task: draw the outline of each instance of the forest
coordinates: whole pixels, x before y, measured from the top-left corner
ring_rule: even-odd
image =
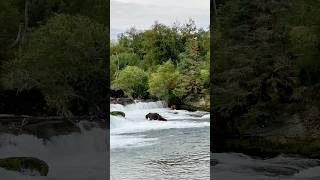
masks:
[[[54,115],[61,115],[66,116],[105,112],[107,112],[107,95],[109,76],[107,65],[109,53],[109,2],[104,0],[0,0],[1,11],[0,18],[0,114]]]
[[[268,0],[264,1],[256,0],[216,0],[213,8],[212,41],[213,45],[211,70],[212,98],[213,105],[212,110],[215,120],[213,134],[214,139],[225,139],[216,143],[217,151],[222,150],[255,151],[261,154],[268,152],[282,152],[304,154],[309,156],[320,157],[319,151],[320,147],[320,92],[320,4],[319,0],[297,0],[293,1],[283,0]],[[252,137],[249,141],[247,137]]]
[[[122,90],[126,97],[137,99],[144,99],[163,100],[167,102],[169,106],[175,106],[179,108],[194,110],[205,110],[209,111],[210,94],[209,90],[210,80],[210,32],[201,28],[197,28],[194,21],[190,19],[186,24],[176,23],[170,26],[155,22],[150,29],[141,31],[134,28],[129,29],[128,31],[119,35],[118,40],[111,43],[110,71],[111,85],[112,90]]]

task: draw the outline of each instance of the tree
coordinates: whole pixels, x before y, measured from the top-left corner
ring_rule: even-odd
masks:
[[[283,105],[291,102],[291,98],[293,91],[297,84],[293,77],[296,75],[294,64],[290,59],[287,48],[288,30],[285,18],[289,14],[287,1],[252,1],[246,0],[242,1],[238,0],[234,1],[225,1],[225,3],[217,9],[218,12],[214,19],[214,45],[215,49],[214,53],[213,82],[213,94],[214,108],[232,129],[233,127],[242,130],[256,129],[260,127],[265,127],[273,123],[284,110]]]
[[[110,77],[112,78],[116,78],[116,77],[121,70],[127,66],[140,66],[138,65],[142,62],[141,61],[137,55],[133,53],[128,53],[124,52],[119,54],[111,55],[110,60],[110,69],[111,75],[115,75]]]
[[[149,79],[149,91],[153,97],[162,99],[178,106],[185,103],[190,100],[200,100],[203,96],[209,97],[209,79],[210,49],[210,40],[209,31],[197,28],[194,21],[190,19],[186,24],[180,25],[178,22],[171,26],[164,25],[157,22],[148,30],[142,31],[132,28],[119,36],[119,41],[111,44],[111,72],[112,78],[118,78],[120,70],[126,66],[136,66],[143,69],[151,75]],[[206,101],[209,101],[207,97]]]
[[[13,57],[14,53],[13,55],[14,50],[12,46],[14,43],[16,38],[19,31],[19,26],[21,17],[17,8],[13,5],[11,1],[5,0],[0,0],[1,13],[0,14],[0,22],[1,26],[0,31],[0,67],[1,65],[3,60],[6,60]]]
[[[168,61],[158,67],[156,72],[151,74],[148,84],[149,84],[149,91],[151,95],[165,100],[170,104],[172,99],[175,98],[173,92],[177,85],[177,81],[179,76],[179,72],[175,67],[172,61],[168,60]]]
[[[89,18],[81,16],[57,15],[52,18],[44,25],[34,31],[30,36],[27,45],[22,51],[22,55],[5,64],[3,69],[6,71],[2,74],[1,82],[7,89],[15,89],[19,92],[26,90],[35,89],[40,91],[44,96],[49,107],[57,110],[59,114],[70,115],[72,110],[76,111],[82,109],[82,111],[103,110],[105,101],[101,96],[105,94],[106,90],[107,75],[105,62],[107,62],[107,45],[108,35],[103,25],[91,21]]]
[[[183,73],[178,80],[177,86],[174,91],[175,95],[179,97],[185,99],[186,102],[196,101],[200,99],[202,95],[204,88],[204,83],[206,74],[205,69],[210,66],[200,67],[205,64],[203,60],[205,57],[200,56],[199,49],[199,42],[196,37],[190,37],[185,44],[185,52],[180,54],[180,58],[178,66],[179,71]]]
[[[117,77],[112,83],[112,88],[115,89],[120,89],[124,91],[125,95],[126,95],[132,98],[141,98],[147,96],[146,92],[147,88],[148,77],[146,72],[145,72],[141,69],[135,66],[127,66],[122,70],[120,71],[118,76]]]

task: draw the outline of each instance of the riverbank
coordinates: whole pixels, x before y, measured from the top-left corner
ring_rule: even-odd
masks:
[[[260,127],[252,129],[246,128],[247,129],[232,129],[232,126],[224,124],[226,123],[216,115],[214,117],[213,136],[212,141],[213,147],[213,152],[236,152],[259,157],[274,157],[280,154],[294,154],[301,155],[308,158],[313,158],[320,159],[320,139],[318,135],[314,133],[317,126],[308,129],[305,124],[305,117],[300,119],[297,115],[289,117],[282,118],[277,121],[282,123],[281,124],[277,123],[270,124],[266,127]],[[238,124],[238,128],[243,124]],[[241,122],[245,124],[245,121]]]

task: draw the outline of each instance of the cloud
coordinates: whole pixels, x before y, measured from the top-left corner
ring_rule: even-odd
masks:
[[[113,39],[117,33],[122,32],[132,27],[136,27],[138,29],[145,29],[150,28],[152,24],[156,21],[169,25],[171,25],[175,22],[186,23],[190,18],[196,21],[197,26],[205,28],[209,27],[210,15],[210,0],[111,0],[111,23],[110,21],[111,29],[111,35]]]

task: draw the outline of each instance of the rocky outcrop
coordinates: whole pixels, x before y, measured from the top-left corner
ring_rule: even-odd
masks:
[[[134,103],[134,100],[130,98],[110,98],[110,103],[113,104],[119,104],[123,105],[132,104]]]
[[[31,157],[10,157],[6,158],[0,159],[0,167],[11,171],[16,171],[21,173],[25,175],[33,176],[38,175],[43,176],[47,176],[47,175],[49,171],[49,167],[46,162],[43,161],[39,159]]]
[[[79,127],[79,123],[83,123],[89,125],[86,127],[96,127],[104,129],[106,128],[106,120],[95,116],[75,116],[69,117],[53,116],[43,117],[37,116],[15,115],[0,114],[0,133],[6,133],[18,135],[21,134],[30,134],[40,138],[46,140],[50,139],[50,137],[58,135],[64,135],[69,134],[75,132],[81,132],[81,128]]]

